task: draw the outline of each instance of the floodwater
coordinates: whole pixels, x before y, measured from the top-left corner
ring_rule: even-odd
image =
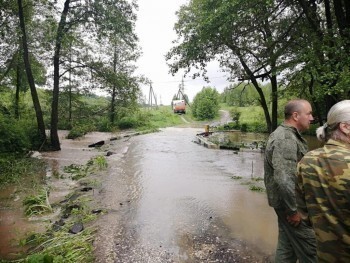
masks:
[[[29,218],[24,215],[24,209],[22,204],[24,199],[29,193],[31,189],[26,188],[26,182],[20,182],[1,189],[0,194],[0,259],[17,259],[27,248],[19,245],[20,240],[26,238],[29,233],[44,231],[48,220],[57,215],[57,212],[50,216],[41,217],[31,217]],[[85,164],[91,158],[101,153],[92,148],[89,148],[88,145],[111,137],[110,133],[90,133],[82,138],[77,140],[67,140],[65,138],[68,133],[67,131],[59,131],[62,150],[53,152],[45,152],[39,157],[46,160],[48,165],[46,175],[44,181],[50,188],[50,203],[52,204],[60,200],[72,191],[77,184],[74,180],[58,179],[53,176],[54,172],[59,172],[64,166],[72,164]],[[27,178],[27,180],[36,180],[32,178]],[[45,177],[45,175],[40,175],[40,177]]]
[[[250,185],[263,186],[263,154],[255,152],[242,152],[236,153],[232,151],[208,149],[193,142],[195,135],[203,130],[187,128],[167,128],[158,133],[134,137],[122,161],[115,164],[111,163],[110,172],[103,203],[108,202],[109,214],[99,223],[101,230],[96,244],[98,262],[268,262],[272,260],[277,240],[277,220],[273,209],[268,206],[265,193],[250,191]]]
[[[103,140],[107,141],[112,135],[107,133],[92,133],[79,140],[70,140],[64,139],[66,133],[60,133],[62,150],[57,152],[42,153],[48,164],[47,183],[52,187],[50,193],[50,203],[61,201],[78,184],[70,180],[55,178],[54,174],[61,171],[64,166],[72,164],[85,164],[92,156],[105,155],[107,150],[113,153],[108,159],[109,169],[97,179],[102,181],[93,195],[95,206],[109,211],[97,220],[98,232],[94,243],[96,262],[150,262],[154,263],[175,262],[181,263],[204,262],[272,262],[277,240],[277,219],[273,210],[268,206],[265,192],[250,191],[250,186],[263,187],[263,154],[256,152],[236,152],[228,150],[218,150],[208,149],[193,142],[197,133],[201,133],[205,129],[183,128],[167,128],[158,133],[126,138],[109,142],[100,150],[88,148],[89,144]],[[9,241],[18,237],[18,232],[36,231],[40,223],[26,220],[23,215],[23,209],[15,208],[14,203],[21,204],[22,200],[17,197],[15,189],[9,188],[1,193],[8,201],[1,201],[0,233],[1,235],[0,258],[11,258],[10,253],[16,252],[16,247]]]

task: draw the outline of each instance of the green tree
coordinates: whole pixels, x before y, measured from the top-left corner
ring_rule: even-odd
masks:
[[[232,84],[224,90],[222,94],[220,94],[221,100],[228,105],[231,106],[246,107],[254,105],[257,106],[260,104],[259,101],[259,95],[253,85],[248,83],[244,84],[243,83],[236,85]],[[267,103],[270,103],[271,93],[271,87],[267,86],[263,86],[264,95],[267,99]]]
[[[45,126],[43,116],[36,88],[31,64],[29,58],[30,57],[29,53],[27,37],[25,21],[25,16],[24,14],[22,0],[18,0],[18,13],[20,22],[21,36],[21,42],[23,50],[23,58],[28,81],[30,88],[31,93],[37,121],[38,128],[41,141],[44,144],[46,141],[46,137]]]
[[[140,78],[132,76],[135,70],[135,66],[132,65],[132,62],[136,61],[139,56],[139,53],[136,47],[135,43],[125,43],[119,39],[112,37],[108,43],[110,48],[106,50],[112,50],[113,53],[109,56],[113,57],[112,63],[106,61],[106,64],[111,68],[110,73],[110,78],[104,79],[106,84],[104,88],[109,94],[111,98],[111,101],[109,109],[109,115],[110,123],[114,125],[117,118],[119,119],[123,117],[123,109],[131,109],[136,107],[138,94],[140,91],[138,84]],[[101,78],[105,75],[99,74]]]
[[[291,62],[290,51],[295,38],[298,34],[296,25],[300,19],[300,14],[297,10],[288,8],[287,3],[279,1],[255,0],[251,1],[239,0],[228,1],[220,0],[191,0],[188,5],[182,6],[178,14],[178,21],[175,26],[178,37],[177,46],[171,49],[167,56],[172,74],[182,68],[186,69],[187,74],[192,68],[199,68],[205,76],[205,68],[208,62],[215,59],[219,59],[220,65],[231,73],[231,78],[251,82],[259,95],[259,101],[262,108],[269,131],[274,130],[277,126],[277,114],[278,84],[277,77]],[[267,100],[263,91],[263,87],[258,80],[269,81],[271,89],[271,111],[269,111]],[[195,72],[194,77],[200,76],[200,72]]]
[[[55,39],[55,45],[53,62],[54,64],[54,79],[51,118],[51,143],[53,150],[60,150],[60,146],[58,134],[58,108],[60,81],[60,66],[62,51],[65,42],[69,32],[82,28],[89,31],[99,39],[108,38],[112,36],[118,36],[126,42],[132,43],[136,41],[136,37],[134,33],[134,22],[136,18],[134,11],[136,7],[136,3],[123,0],[114,1],[110,0],[78,1],[65,0]],[[90,61],[90,63],[84,63],[91,66],[96,65]],[[81,65],[81,60],[79,64]]]
[[[350,61],[350,8],[349,1],[335,0],[309,1],[310,0],[297,0],[299,1],[289,3],[292,8],[298,8],[302,10],[303,17],[306,22],[304,27],[300,28],[301,36],[298,40],[299,46],[296,56],[299,61],[297,70],[292,71],[288,78],[290,79],[289,86],[299,94],[308,94],[313,101],[321,124],[322,124],[322,119],[326,114],[331,106],[338,101],[349,97],[350,91],[350,79],[349,75]]]
[[[201,92],[197,93],[194,99],[191,107],[193,116],[198,119],[201,120],[212,119],[216,116],[218,115],[218,111],[220,107],[219,104],[219,93],[215,90],[217,89],[213,89],[210,87],[204,87]]]

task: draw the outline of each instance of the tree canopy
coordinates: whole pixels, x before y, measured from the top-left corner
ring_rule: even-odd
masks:
[[[134,63],[139,55],[138,39],[134,31],[135,26],[137,5],[135,1],[122,0],[64,1],[45,0],[39,1],[19,0],[8,4],[2,1],[0,5],[0,39],[1,43],[0,54],[0,86],[10,89],[16,88],[16,99],[14,103],[18,115],[20,92],[25,92],[29,86],[32,94],[34,108],[37,115],[37,122],[41,135],[45,137],[45,128],[50,127],[50,147],[54,150],[60,150],[60,145],[58,133],[59,122],[68,123],[70,128],[73,124],[73,100],[78,97],[73,94],[104,91],[112,97],[110,106],[109,115],[114,116],[117,106],[131,108],[135,107],[139,91],[140,77],[134,76]],[[40,102],[36,93],[37,84],[52,89],[51,117],[44,122],[41,111]],[[58,115],[64,105],[67,107],[68,115]],[[63,116],[68,116],[68,120],[59,120]],[[66,96],[60,98],[60,94],[63,90]],[[110,121],[114,123],[114,118],[110,117]],[[65,98],[68,103],[63,103]]]
[[[317,107],[320,102],[326,100],[331,96],[334,102],[348,95],[347,74],[349,62],[347,54],[348,50],[348,29],[343,25],[349,23],[348,19],[349,7],[344,1],[308,1],[304,0],[294,1],[288,1],[254,0],[250,1],[238,0],[192,0],[186,5],[182,6],[177,14],[178,18],[175,28],[178,38],[175,42],[175,46],[168,52],[167,57],[170,68],[170,72],[175,73],[180,69],[184,69],[187,74],[192,72],[193,77],[205,76],[208,62],[215,59],[219,61],[222,69],[230,73],[230,80],[252,83],[259,95],[259,101],[264,111],[265,119],[270,132],[277,127],[277,110],[279,94],[279,85],[293,87],[295,96],[301,96],[311,99]],[[271,99],[265,98],[262,82],[268,82],[271,87]],[[330,31],[332,38],[331,42],[329,36]],[[266,102],[271,100],[271,106]]]

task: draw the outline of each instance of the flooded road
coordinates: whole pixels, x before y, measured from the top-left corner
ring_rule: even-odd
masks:
[[[189,128],[167,128],[158,133],[133,137],[121,147],[118,143],[110,147],[121,155],[109,158],[109,173],[103,184],[100,203],[110,211],[98,221],[99,233],[95,243],[97,262],[270,262],[273,257],[277,238],[277,221],[273,209],[268,207],[265,193],[250,191],[250,185],[263,185],[263,157],[262,153],[243,152],[235,153],[231,151],[208,149],[193,142],[195,135],[204,130]]]
[[[133,133],[118,134],[118,140],[108,140],[115,135],[107,133],[91,133],[77,140],[69,140],[64,137],[68,132],[60,131],[62,151],[42,153],[42,158],[46,160],[48,166],[45,181],[50,188],[50,204],[58,203],[81,184],[67,177],[58,176],[62,171],[63,167],[72,164],[82,165],[96,155],[106,156],[108,163],[108,170],[92,175],[89,179],[95,189],[88,195],[92,200],[92,208],[100,208],[106,211],[94,224],[98,230],[94,244],[96,262],[118,262],[122,263],[141,262],[161,263],[168,262],[186,263],[199,262],[272,262],[277,240],[277,219],[272,208],[268,207],[265,193],[251,190],[263,189],[263,154],[256,152],[209,149],[194,143],[196,134],[203,132],[203,128],[167,128],[158,133],[129,137]],[[54,221],[55,212],[50,218],[32,219],[24,216],[22,202],[26,192],[15,186],[2,190],[0,197],[0,258],[12,259],[16,258],[15,253],[24,249],[15,245],[27,232],[43,230],[46,225],[42,222]],[[261,140],[260,136],[267,135],[243,134],[236,140]],[[91,148],[87,146],[102,140],[106,142],[101,148]]]

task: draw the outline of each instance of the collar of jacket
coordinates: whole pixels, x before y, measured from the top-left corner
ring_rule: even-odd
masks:
[[[329,139],[326,144],[327,145],[333,145],[348,149],[350,149],[350,144],[339,141],[333,139]]]
[[[281,126],[292,131],[299,139],[306,143],[305,139],[302,137],[298,129],[295,127],[291,125],[285,124],[287,123],[282,123]]]

